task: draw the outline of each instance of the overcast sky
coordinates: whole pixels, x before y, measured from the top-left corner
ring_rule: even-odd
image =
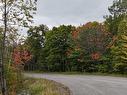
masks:
[[[62,24],[67,24],[78,25],[83,24],[89,21],[98,21],[102,22],[104,20],[103,17],[104,15],[109,14],[108,10],[108,6],[112,5],[113,0],[38,0],[38,2],[37,6],[38,10],[36,15],[34,19],[35,25],[44,24],[45,24],[50,27],[50,28],[54,26],[58,26]]]

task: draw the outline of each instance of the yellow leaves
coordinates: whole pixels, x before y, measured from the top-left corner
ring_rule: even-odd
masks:
[[[127,49],[127,44],[123,45],[122,46]]]
[[[127,60],[127,57],[121,56],[121,59],[126,60]]]
[[[123,54],[127,56],[127,51],[121,51]]]
[[[127,36],[125,35],[121,35],[122,39],[127,41]]]

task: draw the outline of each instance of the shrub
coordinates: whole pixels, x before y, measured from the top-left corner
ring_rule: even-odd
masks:
[[[6,69],[6,76],[7,84],[7,88],[9,93],[7,94],[12,95],[16,95],[23,87],[23,77],[21,73],[22,72],[18,72],[20,71],[16,68],[12,66],[8,67]]]
[[[120,73],[125,74],[123,73],[127,73],[127,64],[122,63],[118,63],[114,65],[114,71]]]
[[[112,71],[112,64],[107,64],[109,63],[105,64],[100,64],[97,66],[98,72],[105,73],[111,73]]]

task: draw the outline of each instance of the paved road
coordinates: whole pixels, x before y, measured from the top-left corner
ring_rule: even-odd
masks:
[[[127,95],[127,78],[110,77],[106,76],[100,76],[84,75],[67,75],[51,74],[25,74],[28,76],[38,78],[43,78],[56,81],[57,82],[61,83],[67,86],[72,91],[73,95]]]

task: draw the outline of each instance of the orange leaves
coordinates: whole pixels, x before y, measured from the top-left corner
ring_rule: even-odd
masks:
[[[72,32],[72,37],[75,39],[78,37],[79,31],[76,31]]]
[[[19,51],[16,49],[14,49],[13,56],[13,60],[15,64],[20,64],[21,62],[20,51]]]
[[[86,52],[86,54],[87,54],[92,57],[90,58],[94,60],[100,59],[103,54],[107,51],[108,47],[110,47],[111,44],[112,46],[111,39],[111,35],[108,31],[106,26],[102,23],[94,22],[89,22],[81,26],[77,27],[77,28],[73,33],[72,31],[72,35],[75,42],[76,40],[76,44],[75,48],[78,48],[76,47],[80,48]]]
[[[93,53],[91,54],[91,58],[94,60],[96,60],[100,59],[101,54],[98,52]]]
[[[28,50],[24,48],[18,47],[16,47],[13,52],[13,60],[16,65],[24,64],[30,60],[32,56]]]

